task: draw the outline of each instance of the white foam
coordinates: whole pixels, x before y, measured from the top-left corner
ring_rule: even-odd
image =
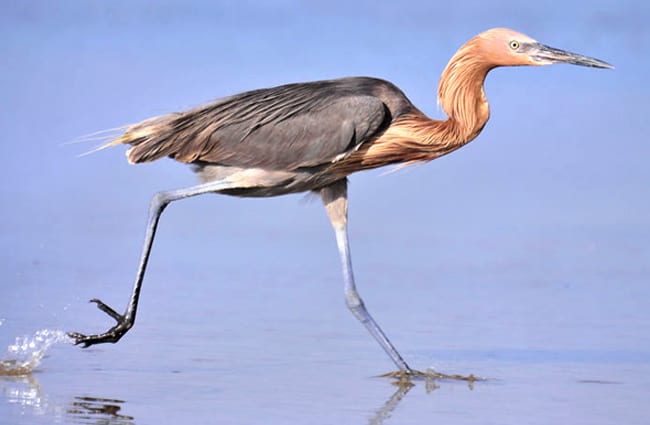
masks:
[[[40,363],[47,351],[53,344],[61,342],[70,342],[70,339],[64,331],[44,329],[38,331],[32,336],[17,337],[14,343],[8,347],[4,358],[0,360],[0,375],[23,375],[30,374]]]

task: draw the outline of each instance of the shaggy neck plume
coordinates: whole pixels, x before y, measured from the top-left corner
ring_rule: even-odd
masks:
[[[465,144],[474,139],[481,131],[489,118],[489,107],[484,90],[484,83],[487,73],[495,66],[487,64],[482,59],[476,48],[479,39],[475,38],[466,43],[452,58],[443,72],[438,89],[438,101],[442,108],[448,116],[448,120],[444,122],[447,132],[446,136],[452,136],[457,143]]]
[[[476,44],[480,41],[473,39],[460,49],[452,58],[442,74],[438,92],[438,101],[449,118],[444,121],[432,120],[416,109],[398,118],[385,133],[365,150],[361,150],[358,155],[352,155],[350,162],[355,162],[358,156],[362,167],[371,168],[402,162],[406,165],[416,162],[432,160],[449,153],[463,146],[478,136],[489,118],[489,108],[484,91],[483,86],[486,75],[494,66],[485,64],[480,58]]]

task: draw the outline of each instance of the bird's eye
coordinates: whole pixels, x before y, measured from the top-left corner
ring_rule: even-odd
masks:
[[[509,42],[509,46],[512,50],[516,50],[520,47],[520,43],[518,41],[514,40],[513,40]]]

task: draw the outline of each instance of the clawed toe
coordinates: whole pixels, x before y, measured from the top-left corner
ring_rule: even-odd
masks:
[[[69,332],[68,331],[67,336],[73,340],[74,345],[78,345],[83,343],[84,339],[88,337],[87,336],[83,334],[76,332]]]
[[[94,298],[89,301],[90,302],[95,303],[100,310],[101,310],[110,316],[114,319],[119,323],[123,321],[124,321],[124,316],[123,316],[101,301],[101,300]]]
[[[122,315],[118,313],[99,299],[92,299],[89,301],[96,304],[98,308],[114,319],[118,323],[106,332],[101,334],[87,335],[76,332],[70,332],[66,334],[73,340],[75,345],[81,345],[84,349],[92,345],[103,343],[115,343],[119,341],[123,335],[127,333],[129,329],[133,326],[134,320],[133,316],[128,314]]]

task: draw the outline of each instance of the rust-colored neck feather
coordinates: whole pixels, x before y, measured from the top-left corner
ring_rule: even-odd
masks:
[[[464,45],[451,59],[441,76],[438,93],[438,101],[449,118],[444,121],[432,120],[415,108],[409,112],[397,118],[380,137],[342,161],[337,168],[354,171],[366,168],[374,168],[396,163],[409,163],[432,160],[460,148],[478,136],[489,118],[489,108],[483,88],[485,76],[495,66],[481,54],[480,39],[474,38]]]
[[[438,90],[438,101],[442,108],[448,116],[446,125],[455,137],[457,142],[464,144],[474,139],[480,132],[489,118],[489,108],[484,90],[484,81],[487,73],[495,66],[483,57],[482,52],[479,46],[480,38],[476,36],[459,49],[449,62],[441,77]]]

